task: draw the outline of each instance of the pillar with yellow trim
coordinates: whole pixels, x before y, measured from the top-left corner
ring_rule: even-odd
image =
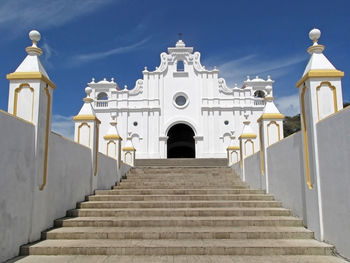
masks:
[[[8,112],[26,121],[33,123],[36,133],[35,139],[36,143],[36,173],[39,180],[37,184],[40,190],[44,189],[47,182],[48,164],[49,139],[51,128],[51,120],[52,102],[53,90],[57,87],[50,79],[41,62],[39,57],[44,53],[37,45],[41,38],[40,32],[33,30],[28,35],[33,44],[26,48],[27,56],[14,72],[7,75],[9,82],[9,89]]]
[[[266,177],[262,181],[262,188],[266,190],[267,194],[269,191],[269,179],[267,157],[267,147],[283,139],[283,123],[284,115],[279,112],[273,101],[274,99],[272,95],[272,89],[271,85],[266,87],[267,95],[265,98],[266,103],[263,112],[261,116],[257,121],[259,124],[260,153],[260,168],[261,176]]]
[[[241,174],[241,178],[244,182],[246,180],[245,176],[244,161],[245,158],[255,153],[256,149],[256,144],[255,139],[256,141],[257,136],[253,131],[250,125],[251,122],[248,119],[248,114],[243,115],[245,116],[246,120],[243,122],[244,126],[242,132],[243,133],[239,136],[240,148],[240,160]]]
[[[317,131],[316,126],[319,121],[343,108],[341,83],[341,79],[344,75],[344,72],[337,70],[323,53],[325,46],[318,44],[321,33],[319,29],[311,29],[309,36],[313,43],[307,50],[310,55],[309,61],[301,78],[296,85],[299,91],[301,111],[301,122],[303,141],[303,158],[306,187],[306,211],[314,211],[306,214],[306,219],[309,228],[313,229],[317,238],[321,240],[324,240],[323,227],[322,192],[322,183],[320,179],[318,150],[317,139]]]
[[[232,165],[240,160],[240,148],[238,144],[237,145],[235,138],[236,138],[234,135],[234,131],[231,131],[231,133],[230,140],[231,138],[230,144],[227,148],[227,154],[228,166],[232,166]]]
[[[111,157],[117,160],[118,164],[118,168],[120,169],[121,165],[121,143],[122,139],[119,134],[117,127],[116,114],[112,112],[111,117],[112,119],[110,123],[110,127],[104,138],[106,142],[106,152],[107,156]]]
[[[131,166],[134,166],[135,158],[135,154],[136,150],[133,145],[132,141],[131,132],[129,132],[128,135],[125,146],[123,148],[123,152],[124,158],[123,158],[125,163]]]
[[[96,116],[95,112],[92,106],[93,99],[90,96],[92,89],[88,86],[85,90],[87,96],[83,99],[84,103],[79,113],[73,119],[75,123],[74,141],[87,147],[91,149],[91,153],[92,159],[91,158],[93,175],[95,177],[98,171],[98,153],[99,131],[99,126],[101,122]],[[94,187],[96,179],[93,179],[92,189]]]

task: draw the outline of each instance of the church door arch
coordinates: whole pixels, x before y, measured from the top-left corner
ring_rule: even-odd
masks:
[[[195,133],[191,127],[183,123],[179,123],[171,127],[168,132],[167,137],[168,135],[167,144],[167,158],[195,158],[195,142],[194,137]]]

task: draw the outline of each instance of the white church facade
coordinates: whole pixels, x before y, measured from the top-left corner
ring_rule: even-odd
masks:
[[[98,144],[99,151],[108,155],[109,141],[106,136],[111,126],[111,115],[113,119],[115,133],[123,139],[121,144],[125,147],[127,136],[136,150],[136,158],[227,158],[227,148],[239,149],[239,137],[242,133],[246,117],[250,122],[251,130],[245,150],[251,154],[259,150],[259,125],[257,121],[262,115],[265,107],[267,94],[272,98],[272,86],[274,82],[269,75],[266,80],[257,77],[253,79],[247,78],[242,87],[229,88],[223,78],[219,77],[219,70],[215,67],[209,70],[201,64],[201,54],[186,46],[184,42],[180,39],[174,47],[169,47],[167,51],[160,54],[160,65],[153,71],[149,71],[146,66],[143,72],[143,79],[137,79],[134,89],[121,88],[113,79],[109,81],[105,79],[97,82],[93,79],[88,85],[89,94],[93,113],[100,122],[98,134],[99,140]],[[83,122],[76,119],[76,142],[80,133],[87,132],[90,128],[81,126]],[[83,110],[77,116],[92,114]],[[238,153],[234,161],[239,159]],[[276,108],[274,113],[279,113]]]

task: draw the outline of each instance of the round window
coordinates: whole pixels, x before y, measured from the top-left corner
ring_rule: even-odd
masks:
[[[187,100],[185,96],[181,95],[180,95],[176,97],[175,102],[178,106],[183,106],[185,105]]]
[[[173,98],[173,105],[178,108],[181,109],[186,108],[189,103],[188,95],[183,92],[179,92],[175,94]]]
[[[228,119],[227,121],[226,119],[224,122],[225,125],[228,125],[229,123]]]
[[[136,122],[133,122],[133,125],[136,126],[138,125],[138,122],[134,121]]]

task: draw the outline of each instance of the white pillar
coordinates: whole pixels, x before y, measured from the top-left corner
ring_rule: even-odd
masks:
[[[272,86],[266,86],[267,95],[265,98],[266,103],[264,109],[263,113],[257,121],[259,124],[260,153],[260,167],[261,175],[265,177],[263,188],[269,193],[269,178],[267,156],[267,147],[283,139],[283,123],[284,115],[279,112],[273,101],[275,99],[271,96]]]
[[[119,135],[119,133],[117,129],[116,114],[117,113],[112,113],[111,116],[112,120],[110,123],[111,126],[107,133],[103,138],[107,141],[106,144],[106,152],[107,156],[111,157],[117,160],[119,170],[121,167],[121,143],[122,139]]]
[[[257,135],[255,134],[250,126],[250,122],[248,119],[249,114],[248,116],[247,113],[245,116],[246,120],[244,121],[244,125],[242,133],[239,137],[240,146],[240,156],[241,178],[244,182],[246,180],[245,176],[244,161],[245,158],[255,153],[256,149],[255,142]]]
[[[49,77],[41,63],[40,58],[43,52],[37,45],[41,37],[38,31],[33,30],[28,34],[32,42],[32,46],[26,48],[27,56],[14,73],[6,75],[9,82],[9,89],[8,112],[18,117],[35,125],[35,135],[36,177],[37,184],[40,190],[43,190],[47,182],[48,164],[49,139],[51,128],[51,121],[52,101],[53,91],[56,87]]]
[[[235,143],[235,139],[236,137],[234,135],[234,131],[231,131],[231,137],[230,135],[231,140],[230,144],[227,148],[227,154],[228,166],[231,166],[240,160],[240,147]]]
[[[129,132],[128,135],[125,146],[123,147],[124,161],[127,164],[133,167],[134,166],[135,158],[135,154],[136,150],[133,145],[132,142],[131,132]]]
[[[92,106],[93,99],[90,96],[92,89],[88,86],[85,90],[87,97],[83,99],[84,103],[78,115],[76,115],[73,119],[75,122],[75,127],[74,140],[78,143],[86,146],[91,149],[92,163],[92,172],[93,176],[92,181],[92,190],[95,190],[97,180],[93,177],[97,176],[98,168],[98,153],[99,131],[99,126],[101,122],[97,117]]]
[[[342,108],[342,102],[341,79],[345,74],[341,71],[337,70],[323,54],[324,46],[317,43],[321,33],[317,28],[310,31],[309,36],[314,43],[308,50],[311,56],[303,75],[296,85],[299,90],[301,113],[301,118],[303,141],[303,155],[306,185],[306,206],[308,227],[314,230],[316,238],[324,240],[323,231],[322,191],[322,183],[320,179],[319,168],[319,163],[316,126],[317,122],[330,115]],[[316,211],[317,216],[313,213],[308,211]]]

